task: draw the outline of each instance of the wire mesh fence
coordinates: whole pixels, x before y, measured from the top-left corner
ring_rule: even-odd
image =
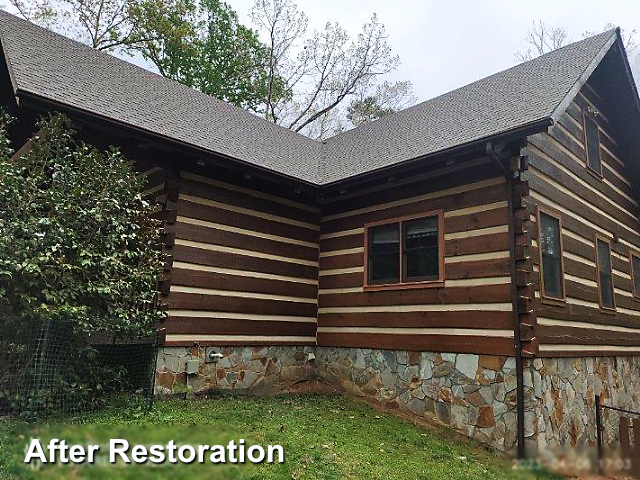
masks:
[[[68,416],[119,404],[147,409],[152,406],[158,335],[122,338],[106,333],[85,334],[76,332],[62,322],[43,322],[30,325],[4,329],[0,335],[0,415],[15,415],[27,419],[37,419],[45,417]]]
[[[597,438],[599,469],[601,473],[614,476],[622,475],[628,477],[640,478],[640,412],[622,409],[602,403],[600,398],[596,395],[596,406]]]

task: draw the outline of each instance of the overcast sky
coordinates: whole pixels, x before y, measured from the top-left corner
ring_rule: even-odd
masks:
[[[527,51],[524,37],[534,19],[541,19],[550,25],[566,27],[574,41],[581,39],[583,32],[590,30],[601,31],[609,21],[627,30],[639,29],[636,39],[640,42],[640,1],[636,0],[598,2],[586,0],[492,0],[474,1],[452,0],[446,1],[417,0],[297,0],[299,7],[309,16],[310,28],[321,28],[328,21],[336,21],[354,35],[372,13],[376,13],[387,28],[391,45],[403,63],[391,79],[412,81],[418,100],[426,100],[516,64],[514,54],[516,50]],[[246,24],[250,23],[248,15],[254,0],[227,0]],[[630,55],[634,60],[640,51],[640,47]]]
[[[637,28],[636,41],[640,44],[640,0],[614,0],[596,2],[587,0],[448,0],[297,0],[298,7],[309,17],[309,29],[322,28],[327,21],[336,21],[355,36],[363,25],[375,12],[387,28],[390,44],[403,63],[387,80],[411,80],[418,101],[423,101],[514,65],[516,51],[527,51],[525,35],[534,20],[540,19],[549,25],[566,27],[573,41],[581,39],[585,31],[601,31],[607,23],[612,23],[629,32]],[[243,23],[250,26],[249,12],[255,0],[226,0],[238,13]],[[640,46],[630,54],[630,59],[640,78]],[[128,60],[153,70],[152,65],[139,58],[124,57]]]

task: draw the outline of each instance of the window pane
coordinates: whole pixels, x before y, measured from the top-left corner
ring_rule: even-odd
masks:
[[[439,278],[438,223],[438,217],[430,217],[421,219],[411,220],[404,223],[404,264],[403,268],[405,281],[433,280]]]
[[[601,303],[603,307],[611,308],[615,308],[611,267],[610,248],[608,243],[599,239],[597,240],[598,260],[598,265],[600,288],[600,293]]]
[[[598,258],[599,268],[601,273],[611,273],[611,269],[610,248],[608,243],[599,239],[598,240]]]
[[[368,272],[370,284],[378,284],[399,283],[400,266],[399,255],[399,223],[392,224],[373,227],[369,229],[369,242],[368,249],[369,255]]]
[[[632,262],[632,274],[634,285],[636,295],[640,295],[640,257],[633,255],[631,256]]]
[[[563,298],[564,294],[562,278],[562,265],[561,238],[560,225],[559,220],[547,214],[541,213],[540,216],[541,232],[540,245],[542,257],[542,269],[544,288],[544,295],[556,298]]]
[[[602,273],[601,272],[600,277],[601,299],[603,307],[614,308],[613,288],[611,275],[607,275]]]
[[[585,134],[587,146],[588,166],[597,172],[601,173],[601,168],[600,151],[599,140],[598,125],[589,115],[585,115]]]

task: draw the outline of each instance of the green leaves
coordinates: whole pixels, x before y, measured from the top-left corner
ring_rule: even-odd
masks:
[[[266,67],[268,63],[268,52],[254,31],[240,24],[236,12],[227,4],[218,0],[181,0],[172,2],[156,0],[140,0],[131,11],[137,27],[136,32],[143,40],[132,47],[157,66],[162,75],[242,108],[257,111],[266,94],[268,78]],[[282,81],[277,93],[282,96]]]
[[[156,305],[155,284],[162,270],[162,254],[159,243],[160,223],[151,219],[152,205],[142,199],[145,179],[136,176],[131,167],[116,149],[103,152],[76,140],[66,118],[57,114],[39,122],[40,133],[34,140],[32,149],[17,160],[12,160],[5,127],[10,120],[3,113],[0,117],[0,252],[0,321],[5,325],[19,325],[32,320],[63,322],[78,333],[105,330],[122,335],[145,335],[151,332],[163,315]]]

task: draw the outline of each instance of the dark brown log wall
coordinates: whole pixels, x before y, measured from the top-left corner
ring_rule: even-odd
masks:
[[[172,230],[174,237],[170,292],[167,297],[168,317],[165,323],[168,345],[214,344],[237,345],[281,344],[316,345],[318,262],[319,208],[261,191],[243,187],[198,174],[183,171],[178,174],[177,218]]]
[[[413,177],[361,190],[356,189],[327,199],[323,205],[320,236],[318,345],[513,355],[513,326],[508,234],[508,220],[506,182],[488,158],[476,158],[468,160],[455,159],[432,165]],[[394,290],[364,291],[364,224],[442,209],[444,218],[445,260],[445,278],[443,286]]]
[[[534,273],[533,277],[536,289],[537,332],[542,356],[609,355],[640,354],[640,302],[633,296],[629,253],[640,251],[640,233],[639,211],[625,167],[626,159],[622,157],[616,142],[615,128],[611,125],[607,108],[596,91],[587,84],[548,134],[540,134],[530,137],[526,152],[530,165],[528,178],[530,189]],[[563,253],[566,303],[548,304],[541,299],[536,217],[537,204],[549,208],[562,218]],[[594,244],[596,233],[611,240],[613,276],[616,310],[611,312],[600,309]],[[597,121],[599,125],[602,179],[587,170],[582,110],[590,107],[598,111]]]

